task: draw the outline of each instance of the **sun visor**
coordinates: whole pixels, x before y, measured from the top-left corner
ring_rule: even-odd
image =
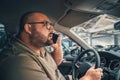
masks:
[[[101,14],[89,12],[77,11],[72,10],[70,11],[60,20],[59,20],[58,24],[62,25],[66,27],[72,27],[82,23],[91,19],[92,18],[93,18]]]

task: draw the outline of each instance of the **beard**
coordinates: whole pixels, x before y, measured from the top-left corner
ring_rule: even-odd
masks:
[[[53,44],[53,41],[51,40],[47,40],[45,44],[47,45],[45,46],[49,46]]]
[[[49,39],[49,34],[46,36],[43,34],[34,30],[33,30],[31,35],[30,36],[30,40],[32,45],[35,45],[33,46],[40,48],[38,47],[43,47],[48,46],[53,44],[53,40],[51,39]]]

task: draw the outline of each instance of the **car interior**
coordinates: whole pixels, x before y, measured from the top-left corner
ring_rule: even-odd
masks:
[[[5,46],[11,39],[10,40],[11,36],[15,36],[19,29],[19,21],[22,14],[28,11],[41,11],[46,14],[50,18],[54,25],[55,30],[59,33],[61,34],[62,40],[62,45],[64,54],[64,58],[63,61],[58,67],[60,71],[63,75],[67,75],[70,74],[73,76],[73,80],[77,80],[75,79],[78,78],[82,77],[85,73],[91,66],[95,64],[97,69],[99,67],[103,69],[103,75],[102,80],[120,80],[120,0],[1,0],[0,3],[0,53]],[[48,47],[50,50],[52,49]]]

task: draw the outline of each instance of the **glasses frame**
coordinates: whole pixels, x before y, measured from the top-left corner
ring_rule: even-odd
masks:
[[[43,26],[47,26],[45,27],[49,30],[55,26],[51,23],[47,21],[43,21],[45,22],[28,22],[28,24],[43,24]]]

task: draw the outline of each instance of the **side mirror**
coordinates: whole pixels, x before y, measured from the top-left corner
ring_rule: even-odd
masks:
[[[79,49],[78,50],[79,46],[72,46],[71,49],[71,54],[74,58],[75,57],[80,53],[78,51]]]
[[[116,30],[120,30],[120,21],[116,22],[114,25],[114,29]]]

